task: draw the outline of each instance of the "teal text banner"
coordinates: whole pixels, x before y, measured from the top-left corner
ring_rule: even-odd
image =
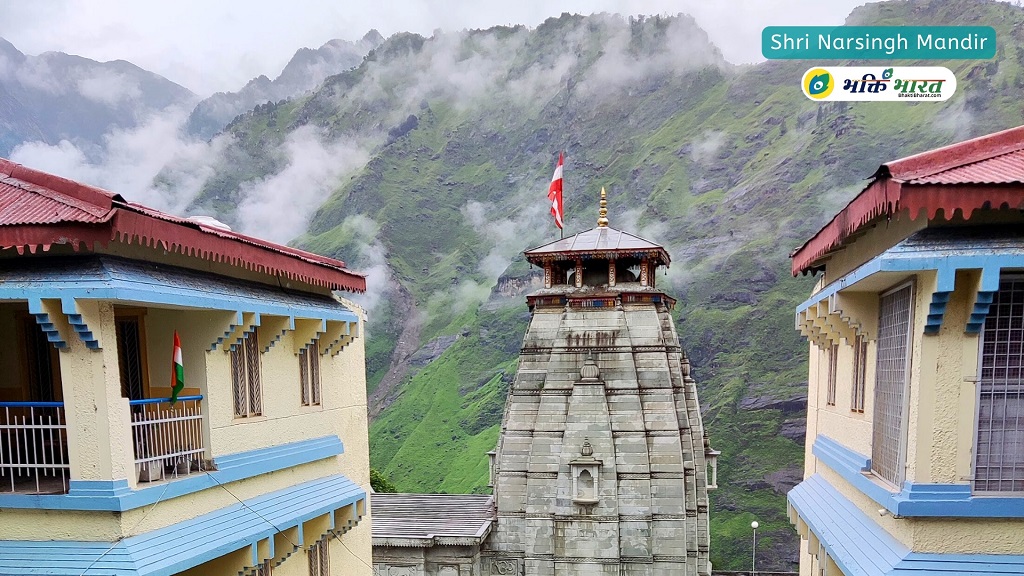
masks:
[[[996,55],[996,33],[993,27],[984,26],[772,26],[762,29],[762,55],[768,59],[882,59],[886,60],[903,59],[925,60],[930,59],[990,59]]]

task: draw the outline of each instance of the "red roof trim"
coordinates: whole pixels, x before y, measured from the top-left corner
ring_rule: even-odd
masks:
[[[941,210],[943,219],[949,220],[958,211],[968,220],[977,209],[1024,209],[1024,185],[1007,185],[973,184],[951,186],[945,185],[917,185],[903,184],[887,178],[875,181],[849,204],[810,240],[792,254],[792,274],[795,276],[816,266],[819,259],[839,246],[850,236],[868,224],[883,217],[888,218],[905,210],[913,221],[922,216],[930,220],[937,218]]]
[[[334,290],[366,291],[366,277],[349,271],[341,261],[170,215],[138,204],[126,202],[117,194],[28,168],[0,158],[0,191],[17,200],[25,199],[24,209],[9,215],[9,221],[0,221],[0,249],[14,248],[20,253],[46,251],[54,244],[71,245],[74,250],[92,250],[97,245],[105,245],[112,241],[139,244],[271,275],[281,275],[289,279]],[[52,213],[53,206],[62,206],[57,215]]]
[[[916,219],[923,210],[930,220],[941,211],[947,220],[958,210],[968,219],[975,209],[1024,206],[1024,189],[1019,183],[1024,181],[1024,172],[1019,164],[1005,159],[989,161],[1024,149],[1024,126],[999,132],[911,156],[881,165],[874,175],[874,180],[810,239],[791,254],[793,275],[808,271],[818,265],[820,259],[860,229],[882,217],[888,217],[908,209],[911,219]],[[936,178],[930,177],[959,168],[956,173]],[[982,181],[977,183],[966,183],[973,179]]]

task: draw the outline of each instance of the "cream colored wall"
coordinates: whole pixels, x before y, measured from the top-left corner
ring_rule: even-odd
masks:
[[[929,468],[926,463],[919,466],[919,456],[927,459],[928,445],[921,443],[928,441],[918,436],[923,426],[928,426],[929,420],[920,413],[923,400],[926,404],[935,383],[930,379],[922,379],[922,364],[925,357],[931,357],[934,349],[934,336],[926,336],[923,331],[927,321],[927,315],[932,296],[936,286],[936,275],[934,271],[926,271],[915,275],[913,323],[911,347],[909,396],[906,400],[908,411],[908,416],[905,422],[907,441],[905,459],[905,480],[916,482],[928,482]]]
[[[206,331],[197,328],[203,325],[196,322],[207,312],[149,308],[143,318],[146,340],[144,344],[148,361],[149,398],[169,397],[171,393],[173,334],[177,330],[182,347],[183,363],[185,370],[185,387],[179,395],[184,396],[202,394],[206,377],[202,354],[209,348],[211,341]]]
[[[911,365],[906,465],[907,479],[919,483],[969,483],[975,431],[979,338],[964,331],[980,282],[980,271],[959,271],[939,334],[924,335],[924,328],[937,279],[934,270],[915,273],[915,303]],[[826,406],[827,352],[810,344],[808,422],[805,474],[819,473],[870,518],[905,545],[919,552],[974,553],[1020,553],[1024,548],[1024,521],[997,519],[894,518],[890,515],[878,515],[879,505],[815,458],[810,449],[816,434],[825,434],[855,451],[870,456],[877,329],[877,290],[873,290],[872,306],[863,297],[845,300],[844,312],[865,322],[869,335],[865,414],[858,415],[849,411],[853,354],[848,342],[841,340],[837,376],[836,406]],[[882,241],[877,233],[868,249],[852,245],[842,253],[848,265],[866,260]],[[802,574],[817,565],[803,547]],[[874,478],[879,485],[896,492],[895,488]],[[889,231],[898,237],[905,231]],[[854,285],[849,291],[863,289]]]
[[[350,576],[356,574],[369,575],[373,573],[372,566],[372,555],[364,554],[363,550],[372,550],[371,520],[368,513],[357,526],[345,534],[341,540],[333,539],[330,543],[330,572],[332,576]]]
[[[357,338],[338,355],[320,356],[322,400],[321,406],[302,406],[299,379],[299,365],[294,333],[289,331],[266,353],[261,354],[261,376],[263,395],[263,415],[249,418],[234,418],[229,353],[220,349],[204,352],[210,408],[211,448],[214,456],[266,447],[324,435],[339,435],[345,444],[345,454],[341,460],[343,470],[356,482],[369,483],[363,339]],[[261,350],[272,337],[266,330],[259,333]]]
[[[339,435],[346,446],[342,455],[216,487],[119,514],[6,509],[0,538],[44,540],[54,538],[108,541],[161,528],[249,498],[340,472],[369,491],[369,467],[363,338],[357,337],[338,354],[321,357],[322,406],[301,407],[296,339],[289,331],[266,353],[261,355],[264,415],[253,419],[233,418],[230,355],[220,347],[210,352],[210,344],[225,333],[234,313],[150,308],[144,316],[150,383],[155,397],[169,394],[172,333],[176,328],[181,338],[187,385],[204,394],[211,457],[245,451],[321,436]],[[107,302],[84,301],[77,306],[102,348],[90,351],[70,327],[57,302],[43,302],[70,347],[59,354],[67,408],[72,479],[101,480],[126,479],[132,487],[139,486],[133,466],[128,400],[121,397],[113,306]],[[345,546],[336,555],[356,554],[354,565],[369,566],[372,558],[368,513],[362,523],[345,536]],[[0,330],[11,321],[8,309],[0,310]],[[344,573],[370,573],[368,568]]]
[[[911,428],[918,447],[915,460],[915,482],[967,483],[971,474],[976,415],[976,383],[978,371],[979,336],[965,333],[964,329],[980,282],[980,271],[963,271],[957,274],[954,292],[947,307],[943,324],[938,334],[922,337],[922,349],[919,369],[915,371],[918,394],[916,427]],[[921,313],[928,309],[926,302]]]

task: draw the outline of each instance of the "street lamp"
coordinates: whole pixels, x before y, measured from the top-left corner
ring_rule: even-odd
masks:
[[[752,564],[751,575],[755,574],[756,566],[756,531],[759,526],[759,524],[756,520],[751,522],[751,527],[753,530],[752,555]]]

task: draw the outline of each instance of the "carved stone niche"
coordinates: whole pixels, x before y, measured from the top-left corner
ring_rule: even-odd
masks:
[[[593,448],[586,438],[581,448],[581,455],[569,462],[572,484],[572,499],[575,504],[586,506],[591,506],[598,503],[600,468],[602,461],[593,457]]]

